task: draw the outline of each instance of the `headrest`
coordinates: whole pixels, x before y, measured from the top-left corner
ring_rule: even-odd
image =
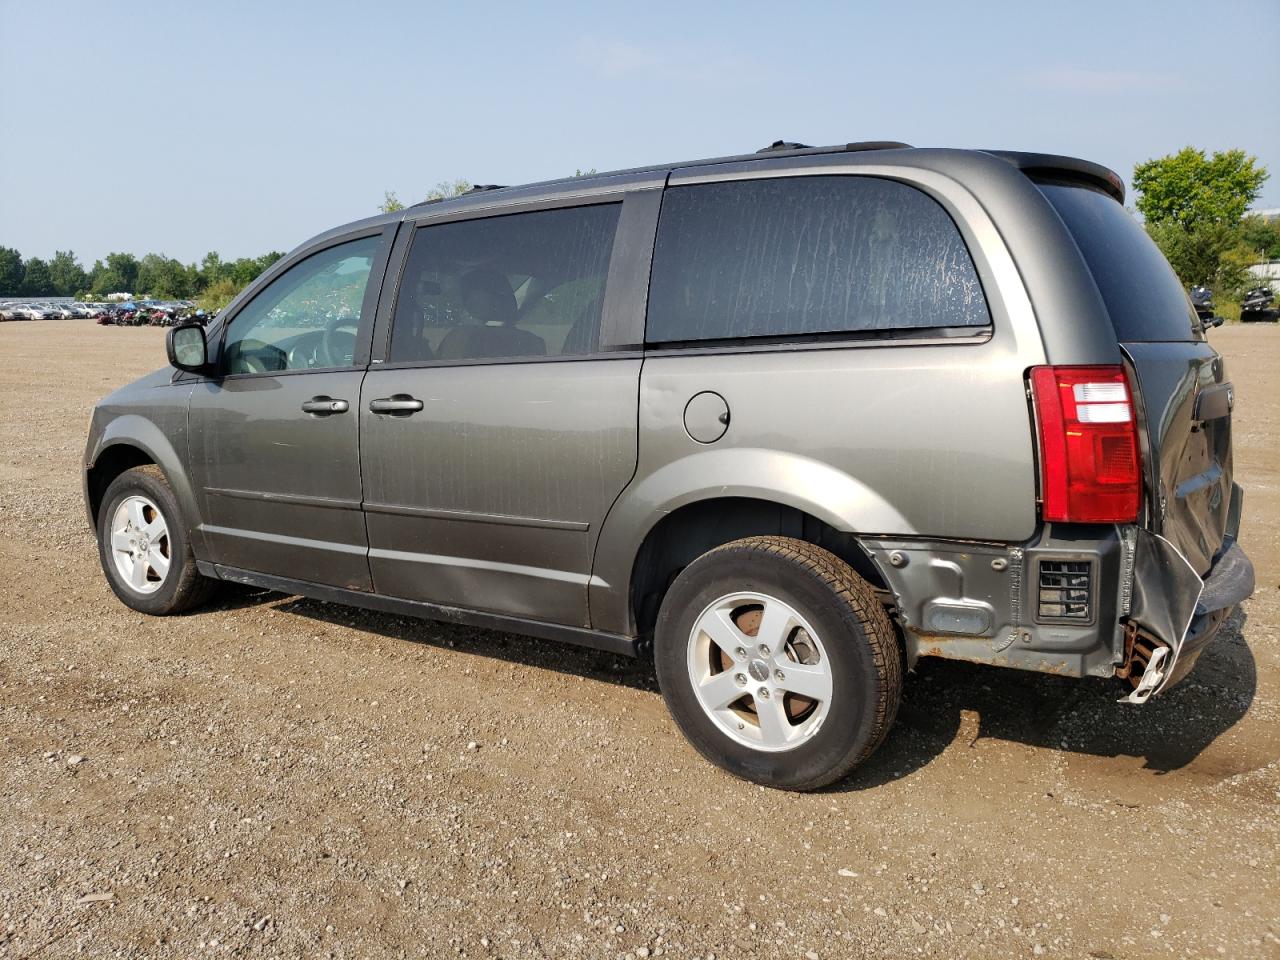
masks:
[[[491,268],[481,267],[468,272],[460,279],[459,286],[463,304],[469,313],[482,322],[509,325],[516,323],[517,303],[509,282],[502,274]]]

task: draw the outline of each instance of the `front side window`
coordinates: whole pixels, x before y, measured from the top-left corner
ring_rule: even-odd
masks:
[[[363,301],[374,258],[382,237],[372,236],[334,246],[304,259],[276,278],[231,319],[224,345],[224,372],[228,374],[263,373],[307,369],[328,369],[346,367],[353,363]]]
[[[394,319],[388,359],[389,363],[466,361],[589,354],[597,349],[602,303],[620,204],[612,203],[482,218],[423,227],[417,231],[403,272]]]
[[[664,193],[653,262],[646,331],[649,344],[870,333],[881,331],[986,327],[991,321],[975,266],[956,226],[939,203],[917,188],[881,178],[845,176],[801,176],[672,187]]]

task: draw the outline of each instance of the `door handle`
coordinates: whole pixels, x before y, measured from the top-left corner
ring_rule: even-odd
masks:
[[[331,398],[327,396],[321,395],[312,398],[302,403],[301,408],[304,412],[318,416],[326,416],[334,414],[348,412],[349,404],[347,400]]]
[[[369,404],[369,410],[374,413],[384,413],[399,416],[408,416],[423,409],[424,405],[422,401],[405,394],[397,394],[390,397],[371,400]]]

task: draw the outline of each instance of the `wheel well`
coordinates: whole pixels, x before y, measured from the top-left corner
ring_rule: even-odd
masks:
[[[821,520],[795,508],[773,502],[746,498],[718,498],[686,505],[667,515],[648,533],[638,553],[632,572],[630,588],[630,603],[638,635],[645,638],[652,633],[663,597],[673,581],[689,563],[711,549],[745,537],[763,535],[782,535],[809,542],[825,548],[843,560],[887,599],[892,599],[878,569],[853,534],[837,530]]]
[[[126,444],[115,444],[102,451],[93,466],[88,472],[87,487],[90,509],[93,520],[96,525],[103,497],[107,488],[120,474],[133,467],[156,463],[151,456],[139,448]]]

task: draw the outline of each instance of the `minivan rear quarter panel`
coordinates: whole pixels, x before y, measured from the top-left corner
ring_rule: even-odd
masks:
[[[602,532],[594,573],[613,589],[592,586],[592,620],[597,628],[629,632],[635,628],[617,585],[629,582],[632,562],[646,533],[665,515],[689,502],[724,497],[760,498],[788,504],[851,533],[1015,542],[1030,540],[1037,527],[1035,456],[1025,391],[1025,370],[1045,360],[1045,350],[1021,276],[999,230],[973,192],[953,178],[925,169],[863,163],[816,163],[789,171],[783,163],[690,168],[672,173],[670,186],[744,178],[841,174],[885,177],[913,185],[938,201],[956,223],[975,263],[991,313],[991,327],[978,336],[752,345],[648,349],[641,377],[639,462],[636,477],[613,508]],[[684,410],[692,397],[707,390],[722,395],[731,413],[725,436],[711,444],[699,443],[685,430]],[[1021,176],[993,158],[1003,173]],[[1036,198],[1055,225],[1048,205]]]

